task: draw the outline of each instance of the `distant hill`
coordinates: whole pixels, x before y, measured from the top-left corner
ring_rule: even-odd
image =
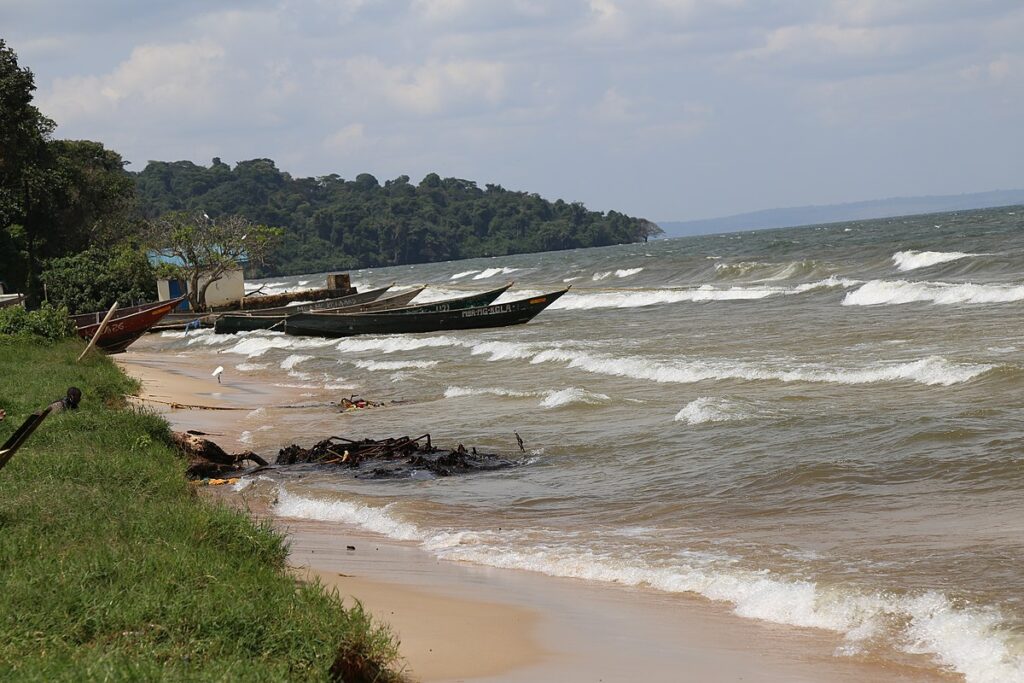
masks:
[[[1016,190],[1000,190],[970,194],[892,198],[831,205],[782,208],[764,210],[716,218],[688,221],[659,221],[658,225],[665,231],[667,237],[789,227],[855,220],[863,220],[905,215],[932,213],[1024,204],[1024,189]]]
[[[208,168],[189,161],[163,162],[151,160],[143,171],[134,175],[140,209],[144,218],[154,218],[172,210],[203,211],[215,220],[222,215],[239,215],[257,223],[283,228],[284,236],[264,265],[251,265],[250,277],[311,273],[331,270],[408,264],[639,242],[662,233],[654,223],[613,211],[591,211],[581,204],[545,200],[535,193],[507,190],[491,183],[480,189],[474,181],[428,174],[416,185],[405,175],[382,183],[366,172],[349,181],[335,175],[298,179],[278,169],[272,159],[256,159],[238,162],[233,169],[216,157]]]

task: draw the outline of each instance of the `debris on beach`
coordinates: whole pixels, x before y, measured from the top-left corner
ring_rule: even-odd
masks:
[[[354,394],[347,398],[342,398],[338,405],[342,412],[371,408],[382,407],[385,403],[372,401],[360,398]]]
[[[433,446],[429,433],[413,439],[407,436],[397,438],[353,440],[334,435],[307,448],[292,444],[280,450],[274,465],[251,451],[230,455],[199,431],[172,432],[174,442],[190,460],[185,473],[192,480],[207,480],[214,485],[268,468],[279,469],[294,466],[311,466],[343,469],[362,479],[432,478],[512,467],[522,462],[491,453],[479,453],[476,448],[467,449],[461,443],[449,450]],[[252,467],[242,467],[246,461],[254,463]]]
[[[172,440],[190,460],[185,472],[190,479],[222,479],[243,473],[242,463],[248,461],[255,463],[258,468],[268,466],[268,462],[258,455],[250,451],[237,454],[229,454],[211,440],[204,438],[205,432],[190,430],[185,432],[171,432]]]
[[[443,449],[433,446],[429,433],[415,438],[406,436],[379,440],[365,439],[360,441],[334,436],[319,442],[307,449],[293,444],[280,450],[276,465],[312,464],[343,467],[354,471],[354,477],[375,479],[426,476],[443,477],[458,474],[507,468],[516,465],[516,461],[494,454],[480,453],[474,448],[467,450],[461,443],[452,449]]]

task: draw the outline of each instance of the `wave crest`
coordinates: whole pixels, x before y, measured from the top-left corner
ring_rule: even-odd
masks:
[[[845,306],[859,306],[890,305],[921,302],[928,302],[941,305],[1006,303],[1024,301],[1024,285],[1003,285],[999,284],[987,285],[966,283],[962,284],[935,282],[914,282],[903,280],[873,280],[864,284],[857,290],[847,293],[842,303]]]

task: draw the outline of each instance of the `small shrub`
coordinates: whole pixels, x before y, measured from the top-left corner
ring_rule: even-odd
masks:
[[[17,306],[0,309],[0,335],[25,336],[37,336],[52,341],[58,340],[76,335],[76,328],[69,317],[67,309],[63,306],[56,308],[44,303],[40,309],[31,312]]]

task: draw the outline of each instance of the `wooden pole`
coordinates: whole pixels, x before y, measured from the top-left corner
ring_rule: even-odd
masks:
[[[118,303],[115,301],[100,324],[96,332],[91,338],[87,347],[78,358],[77,361],[80,362],[85,356],[95,345],[97,340],[102,334],[106,326],[118,308]]]

